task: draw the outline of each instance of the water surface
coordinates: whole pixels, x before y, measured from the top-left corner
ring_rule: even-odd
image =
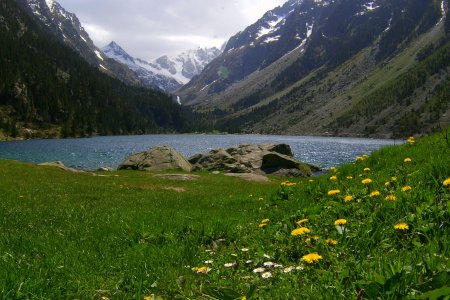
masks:
[[[113,136],[73,139],[35,140],[0,142],[0,158],[38,163],[52,161],[61,161],[67,166],[83,169],[95,169],[102,166],[107,166],[115,168],[130,154],[142,151],[157,145],[168,145],[180,152],[187,158],[196,153],[205,153],[212,149],[233,146],[244,143],[253,144],[276,143],[285,143],[290,145],[297,160],[320,165],[326,168],[348,162],[353,161],[356,156],[371,152],[381,147],[400,143],[399,141],[378,139],[297,136],[259,135],[218,135],[184,134],[182,135],[151,135],[129,136]]]

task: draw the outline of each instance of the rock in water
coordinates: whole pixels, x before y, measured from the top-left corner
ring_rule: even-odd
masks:
[[[171,147],[163,145],[154,147],[146,151],[130,155],[126,160],[119,165],[118,169],[121,170],[125,169],[140,170],[154,171],[171,170],[179,169],[190,172],[192,170],[192,166],[184,157],[184,156]]]
[[[206,154],[197,154],[191,157],[189,161],[193,166],[193,170],[219,170],[234,173],[242,173],[271,174],[286,177],[302,177],[311,175],[311,169],[309,165],[300,162],[294,159],[293,154],[289,145],[284,144],[249,145],[245,144],[225,149],[215,149]]]

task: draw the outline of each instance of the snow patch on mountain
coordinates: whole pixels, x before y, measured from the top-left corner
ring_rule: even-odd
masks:
[[[153,60],[148,61],[130,56],[130,55],[114,41],[102,49],[103,53],[107,56],[126,65],[132,70],[146,83],[151,85],[155,85],[164,91],[171,92],[179,88],[183,85],[190,81],[191,78],[201,72],[207,64],[219,55],[222,52],[216,48],[199,48],[195,50],[186,51],[176,56],[163,56]]]

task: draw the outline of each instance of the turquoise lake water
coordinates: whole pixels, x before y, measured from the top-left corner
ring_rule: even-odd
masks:
[[[295,156],[298,160],[319,165],[326,168],[344,163],[353,161],[356,156],[371,152],[384,146],[403,143],[403,141],[376,139],[297,136],[257,135],[217,135],[183,134],[181,135],[151,135],[129,136],[113,136],[73,139],[35,140],[0,142],[0,158],[39,163],[50,161],[62,161],[67,166],[83,169],[95,169],[102,166],[107,166],[115,168],[130,154],[142,151],[157,145],[169,145],[177,150],[187,157],[197,153],[205,153],[212,149],[233,146],[240,144],[286,143],[290,145]]]

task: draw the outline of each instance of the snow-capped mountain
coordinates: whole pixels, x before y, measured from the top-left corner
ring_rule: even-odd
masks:
[[[218,48],[200,48],[184,52],[179,55],[173,57],[165,56],[160,57],[149,62],[139,58],[135,58],[129,55],[123,48],[113,41],[102,49],[103,53],[107,56],[117,61],[126,65],[135,72],[144,84],[150,86],[156,86],[167,92],[172,92],[178,89],[191,80],[194,76],[199,74],[209,62],[222,53]]]
[[[110,59],[102,53],[100,49],[95,46],[89,35],[82,26],[76,15],[67,11],[55,0],[18,0],[31,14],[39,20],[43,27],[51,32],[63,42],[68,45],[76,51],[87,61],[109,75],[116,77],[130,84],[137,85],[142,85],[138,77],[125,66],[119,64],[115,61]]]
[[[276,63],[278,69],[286,67],[286,72],[281,72],[271,85],[272,92],[298,80],[313,70],[322,66],[338,65],[366,47],[378,41],[375,57],[380,59],[393,53],[398,47],[418,26],[427,27],[437,23],[436,18],[441,18],[443,13],[441,1],[401,0],[390,1],[386,0],[289,0],[285,4],[265,13],[263,17],[229,39],[223,53],[209,64],[202,73],[182,88],[178,93],[187,105],[211,100],[211,95],[216,95],[253,74],[259,72]],[[278,60],[294,55],[295,59],[290,60],[290,66],[283,66]]]

